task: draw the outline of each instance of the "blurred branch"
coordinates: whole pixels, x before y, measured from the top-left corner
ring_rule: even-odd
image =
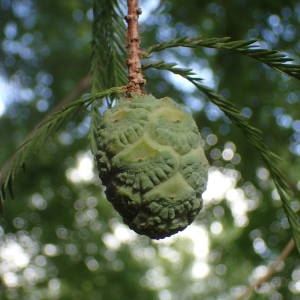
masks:
[[[91,77],[88,75],[79,81],[79,82],[73,90],[64,98],[50,111],[47,114],[36,126],[25,138],[25,140],[27,140],[31,138],[35,135],[35,133],[42,123],[43,124],[49,117],[49,116],[61,110],[62,107],[75,99],[77,99],[80,94],[90,87],[91,81]],[[0,170],[0,178],[4,175],[7,168],[16,155],[18,153],[16,153],[8,159],[3,165]]]
[[[27,136],[24,141],[29,141],[34,136],[41,126],[43,124],[49,120],[50,116],[60,111],[65,105],[78,98],[84,91],[90,87],[91,83],[91,77],[88,75],[79,81],[79,82],[71,92],[64,98],[60,101],[59,101],[58,105],[53,108],[38,124]],[[0,181],[3,181],[3,179],[6,175],[16,158],[19,154],[20,151],[17,150],[3,165],[0,170]],[[1,202],[0,204],[0,209],[1,207]]]
[[[91,83],[91,79],[90,75],[88,75],[86,76],[80,80],[73,90],[64,98],[58,103],[58,105],[53,108],[49,113],[40,123],[43,123],[46,119],[48,116],[48,115],[60,110],[64,105],[76,99],[86,90],[90,87]]]
[[[30,156],[38,150],[52,134],[59,130],[61,125],[72,115],[77,115],[83,107],[86,109],[95,102],[113,94],[119,94],[124,93],[125,89],[124,85],[119,87],[112,87],[112,88],[90,94],[83,95],[78,99],[62,106],[59,110],[47,115],[42,122],[38,124],[28,138],[17,150],[15,154],[8,162],[1,171],[3,172],[0,178],[0,199],[3,200],[6,198],[6,194],[7,190],[12,196],[12,188],[16,175],[20,169],[25,169],[25,165]]]
[[[238,296],[234,299],[236,300],[240,300],[244,299],[249,296],[258,288],[265,282],[268,281],[277,270],[279,265],[286,259],[295,247],[295,243],[293,239],[291,239],[280,254],[276,259],[269,267],[265,275],[259,278],[252,284],[243,292]]]

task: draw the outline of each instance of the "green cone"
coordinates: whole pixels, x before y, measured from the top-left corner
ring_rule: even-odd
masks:
[[[97,142],[98,150],[96,158],[99,175],[106,188],[106,196],[123,218],[130,228],[138,233],[157,239],[163,238],[182,230],[194,220],[201,208],[202,204],[201,195],[206,185],[208,169],[208,163],[203,150],[203,143],[195,123],[191,116],[183,110],[170,98],[157,99],[150,95],[145,95],[127,99],[121,99],[116,107],[110,109],[105,112],[97,132]]]

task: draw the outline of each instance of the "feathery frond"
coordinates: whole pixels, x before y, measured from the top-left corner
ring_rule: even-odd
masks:
[[[49,136],[58,130],[63,123],[70,117],[74,115],[84,108],[86,108],[93,103],[113,94],[123,93],[124,87],[113,87],[113,88],[98,92],[92,95],[88,94],[84,96],[80,99],[64,106],[61,110],[52,114],[43,122],[39,124],[31,136],[17,150],[12,158],[0,171],[0,200],[3,201],[6,197],[8,191],[12,195],[12,185],[19,170],[25,167],[25,165],[29,157],[41,147]],[[0,209],[1,207],[1,201],[0,203]]]
[[[257,149],[269,170],[283,203],[283,207],[289,220],[293,233],[297,247],[300,253],[300,216],[291,208],[290,204],[293,197],[292,193],[286,180],[287,175],[283,173],[279,167],[280,160],[278,156],[270,150],[263,140],[263,136],[260,130],[249,124],[233,103],[227,100],[222,96],[218,94],[212,89],[202,84],[202,79],[198,77],[191,69],[187,69],[176,67],[176,64],[170,64],[162,62],[158,62],[156,63],[151,63],[144,65],[143,69],[154,68],[161,70],[166,70],[179,75],[188,80],[199,90],[209,98],[211,102],[218,106],[221,111],[235,124],[240,127],[250,143]]]
[[[230,37],[216,38],[208,38],[204,39],[198,38],[190,39],[186,37],[182,37],[171,42],[162,43],[154,45],[146,50],[144,54],[144,58],[148,58],[152,53],[164,50],[168,48],[177,47],[187,47],[191,48],[204,47],[218,49],[228,50],[250,57],[267,65],[274,69],[282,72],[289,76],[300,80],[300,64],[289,63],[293,61],[293,60],[280,51],[274,50],[270,50],[261,48],[257,45],[253,45],[258,41],[256,40],[244,41],[245,40],[232,41]]]
[[[126,29],[123,16],[124,14],[124,1],[110,0],[93,0],[93,13],[94,17],[93,26],[92,55],[91,72],[92,70],[92,91],[104,90],[114,86],[120,86],[125,85],[127,80],[125,59],[126,55],[126,43],[125,39],[126,35]]]
[[[123,16],[125,9],[124,1],[110,0],[93,0],[93,17],[94,15],[93,26],[92,55],[91,69],[92,75],[92,93],[93,93],[99,90],[107,89],[113,86],[121,86],[125,85],[127,81],[126,64],[126,60],[125,59],[127,54],[125,46],[126,46],[126,28]],[[94,132],[100,117],[98,111],[99,105],[95,102],[93,102],[91,110],[91,123],[89,135],[92,153],[96,152],[95,137],[95,132]],[[112,106],[112,99],[118,96],[117,94],[111,94],[105,99],[108,107]]]

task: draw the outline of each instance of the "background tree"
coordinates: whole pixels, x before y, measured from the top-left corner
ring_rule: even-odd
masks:
[[[212,164],[210,184],[204,196],[205,206],[194,225],[174,237],[157,242],[136,235],[124,226],[119,217],[104,198],[97,176],[92,167],[88,136],[90,121],[84,110],[69,120],[54,137],[43,144],[43,150],[30,157],[25,174],[20,174],[14,188],[15,199],[6,201],[4,217],[1,224],[0,272],[2,280],[1,298],[6,299],[127,299],[231,299],[239,295],[248,284],[264,273],[266,267],[283,249],[291,236],[289,224],[269,173],[255,149],[247,143],[241,131],[231,123],[217,107],[197,92],[193,86],[183,79],[166,72],[149,69],[146,73],[148,91],[159,97],[167,95],[183,103],[186,108],[193,112],[202,135],[206,139],[207,153]],[[89,88],[89,79],[85,77],[90,71],[92,1],[15,1],[1,0],[1,79],[0,160],[5,163],[31,130],[72,91],[64,103],[76,98]],[[299,190],[299,92],[298,82],[264,65],[230,51],[218,51],[208,48],[172,48],[154,54],[155,60],[179,62],[181,68],[194,68],[203,78],[205,83],[236,103],[245,117],[263,131],[266,143],[282,158],[283,169],[287,171],[289,183],[295,191]],[[176,3],[164,1],[142,1],[141,6],[144,12],[141,19],[142,41],[144,49],[158,42],[172,41],[181,36],[195,37],[199,35],[206,37],[229,36],[235,39],[260,39],[261,47],[287,50],[290,56],[298,52],[299,6],[295,1],[231,1],[225,4],[221,1],[176,1]],[[299,292],[299,260],[297,252],[293,251],[280,267],[280,271],[254,295],[252,299],[297,299]],[[97,69],[103,82],[92,82],[95,89],[109,88],[124,82],[124,75],[112,76]],[[126,24],[107,22],[102,46],[114,48],[123,36],[111,38],[117,24],[121,28]],[[123,7],[116,8],[114,1],[95,1],[112,20],[126,12]],[[122,46],[115,57],[115,64],[126,63],[119,60]],[[299,200],[291,202],[294,210],[299,210]],[[104,66],[104,70],[114,70],[113,66]],[[110,82],[110,78],[119,78],[117,82]]]

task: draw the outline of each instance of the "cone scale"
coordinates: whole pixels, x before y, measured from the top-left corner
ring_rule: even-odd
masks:
[[[120,100],[117,106],[107,110],[104,114],[97,130],[97,150],[96,160],[100,178],[106,187],[106,194],[107,198],[123,218],[124,222],[133,230],[154,239],[160,239],[171,235],[186,228],[196,217],[202,206],[201,195],[206,186],[208,169],[208,163],[203,150],[203,143],[195,123],[191,116],[186,112],[170,98],[157,99],[150,95],[137,95],[132,98],[125,98]]]

